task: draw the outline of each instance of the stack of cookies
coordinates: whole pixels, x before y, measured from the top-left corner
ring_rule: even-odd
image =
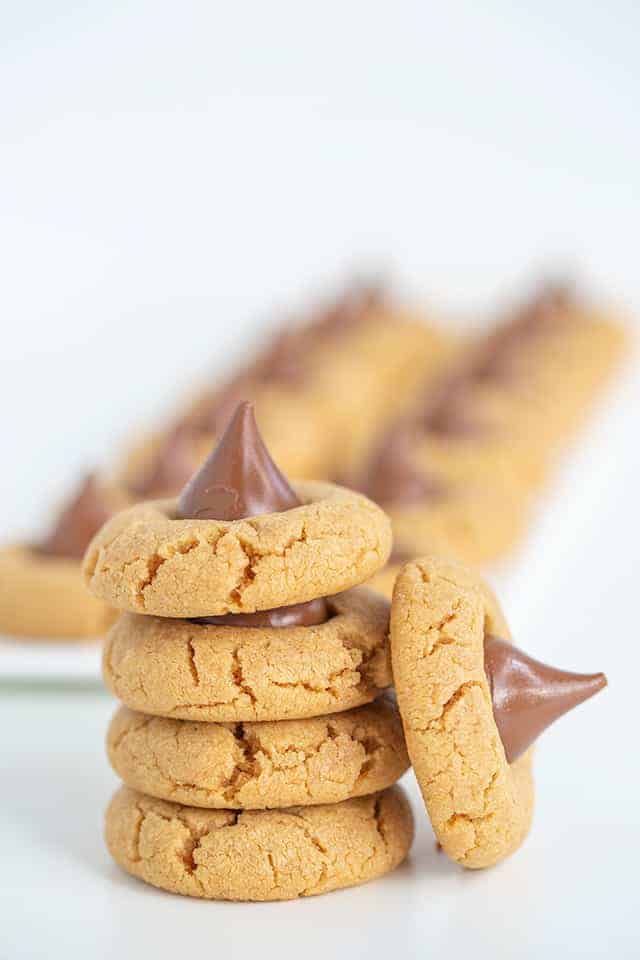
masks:
[[[216,449],[176,499],[143,503],[114,516],[93,539],[84,562],[85,578],[93,594],[124,611],[107,638],[103,663],[106,683],[124,704],[115,715],[107,738],[111,763],[126,785],[114,797],[107,813],[106,838],[112,857],[128,872],[156,886],[195,897],[237,900],[279,900],[321,893],[373,879],[396,867],[408,852],[413,832],[411,812],[397,782],[409,763],[397,708],[382,695],[391,682],[388,602],[361,584],[385,564],[392,543],[387,515],[364,496],[327,484],[307,483],[290,486],[261,443],[250,404],[240,404]]]

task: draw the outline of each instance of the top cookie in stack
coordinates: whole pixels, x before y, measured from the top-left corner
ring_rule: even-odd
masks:
[[[107,843],[116,860],[130,872],[160,887],[191,895],[227,899],[281,899],[321,892],[373,878],[396,866],[407,852],[412,833],[410,813],[402,794],[389,788],[409,765],[396,711],[385,699],[366,707],[391,681],[387,642],[389,609],[385,601],[360,584],[385,563],[391,547],[390,522],[379,508],[362,496],[327,484],[289,484],[271,459],[257,431],[251,404],[241,404],[215,451],[176,499],[143,504],[115,516],[94,538],[84,562],[89,590],[125,611],[107,638],[104,666],[106,682],[127,707],[116,714],[109,737],[110,761],[129,786],[114,797],[107,818]],[[165,801],[183,799],[188,807]]]

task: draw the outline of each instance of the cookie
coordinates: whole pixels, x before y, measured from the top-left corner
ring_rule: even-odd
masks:
[[[419,457],[420,434],[405,423],[398,423],[381,442],[360,482],[362,491],[380,505],[391,518],[394,537],[394,552],[412,555],[431,553],[457,557],[470,564],[488,563],[509,551],[521,536],[526,517],[525,504],[522,495],[502,483],[499,473],[485,485],[472,481],[463,483],[448,476]]]
[[[113,623],[116,613],[103,602],[89,595],[85,589],[79,562],[72,558],[44,554],[38,550],[24,544],[0,548],[0,633],[37,640],[61,638],[72,640],[98,637]]]
[[[469,869],[490,866],[515,851],[527,835],[532,818],[534,791],[531,770],[531,744],[552,721],[605,686],[604,674],[584,675],[563,673],[533,661],[511,644],[508,626],[493,594],[477,576],[454,562],[425,558],[408,563],[398,575],[394,589],[391,624],[392,661],[398,704],[402,718],[408,750],[437,839],[448,856]]]
[[[522,536],[527,516],[523,499],[503,489],[477,487],[458,491],[454,488],[440,500],[433,503],[397,505],[388,504],[385,508],[392,521],[394,540],[399,550],[415,554],[432,553],[454,557],[471,565],[483,565],[497,560],[513,549]]]
[[[106,815],[106,843],[113,858],[125,871],[161,889],[198,898],[243,901],[287,900],[360,884],[379,877],[397,867],[407,855],[414,833],[410,808],[400,788],[394,787],[379,794],[334,804],[259,811],[204,810],[150,798],[125,787],[115,793]]]
[[[207,625],[187,621],[128,614],[122,615],[106,637],[103,665],[104,683],[131,709],[150,714],[192,720],[227,722],[304,718],[338,712],[369,702],[392,682],[387,638],[389,609],[387,601],[365,587],[357,587],[329,599],[330,617],[326,622],[310,627],[262,628]]]
[[[413,400],[425,381],[446,365],[455,348],[455,338],[429,323],[416,312],[388,303],[379,303],[369,309],[365,318],[359,323],[353,324],[338,337],[325,342],[316,355],[311,388],[333,426],[328,431],[332,438],[336,476],[348,476],[358,470],[366,460],[368,452],[381,430]]]
[[[372,704],[331,716],[276,722],[221,724],[164,719],[136,713],[122,706],[114,716],[107,737],[108,756],[114,770],[128,786],[152,796],[196,807],[258,809],[337,802],[381,791],[396,782],[409,766],[401,724],[396,708],[383,697]]]
[[[103,527],[89,546],[84,563],[85,582],[93,595],[119,609],[167,617],[193,617],[262,610],[306,601],[344,590],[365,580],[384,564],[392,546],[389,520],[381,510],[363,496],[329,484],[301,483],[294,486],[304,505],[276,514],[265,514],[235,521],[175,519],[176,501],[160,501],[136,506],[117,515]]]

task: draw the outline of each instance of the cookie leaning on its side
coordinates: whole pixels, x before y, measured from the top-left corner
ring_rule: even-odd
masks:
[[[392,605],[391,626],[391,655],[397,697],[409,753],[437,839],[447,855],[467,868],[489,867],[516,850],[529,832],[533,808],[532,743],[551,722],[607,685],[603,674],[585,675],[564,673],[533,660],[511,645],[508,627],[495,597],[479,577],[457,563],[423,557],[406,565],[396,580]]]

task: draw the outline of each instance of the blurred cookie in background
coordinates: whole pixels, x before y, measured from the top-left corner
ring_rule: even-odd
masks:
[[[50,531],[44,539],[29,543],[18,543],[0,548],[0,632],[10,636],[42,640],[66,639],[74,640],[98,637],[114,621],[115,613],[107,605],[86,593],[80,571],[81,560],[92,537],[110,516],[123,505],[118,493],[95,473],[87,476],[69,501],[54,520]]]

